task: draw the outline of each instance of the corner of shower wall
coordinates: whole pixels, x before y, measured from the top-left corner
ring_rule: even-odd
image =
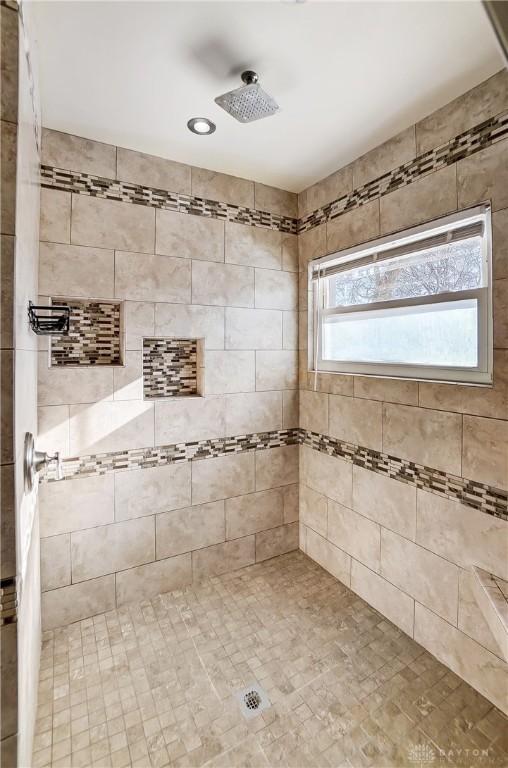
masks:
[[[508,142],[506,124],[508,109],[508,72],[504,69],[470,91],[299,195],[300,311],[300,507],[300,548],[504,711],[508,711],[508,667],[473,595],[471,566],[475,565],[506,579],[508,540],[508,329],[505,321],[508,293]],[[307,369],[307,265],[311,260],[438,217],[490,199],[493,212],[494,386],[490,388],[326,374],[311,375]]]

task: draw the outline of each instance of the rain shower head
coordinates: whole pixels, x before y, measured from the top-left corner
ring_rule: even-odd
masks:
[[[217,97],[215,101],[218,105],[240,122],[245,123],[251,122],[274,114],[279,110],[279,106],[273,98],[262,89],[258,82],[258,74],[249,70],[242,73],[241,77],[245,85]]]

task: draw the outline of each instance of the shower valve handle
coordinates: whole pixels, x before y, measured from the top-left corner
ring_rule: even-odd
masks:
[[[39,451],[34,451],[34,468],[37,473],[46,467],[52,462],[56,462],[56,475],[58,480],[63,479],[63,472],[60,452],[57,452],[53,455],[49,455],[48,453]]]

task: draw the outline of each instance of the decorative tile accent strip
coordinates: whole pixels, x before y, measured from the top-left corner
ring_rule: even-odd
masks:
[[[16,583],[15,577],[12,577],[0,580],[0,626],[17,622],[17,606]]]
[[[438,495],[450,498],[486,513],[508,521],[508,492],[487,485],[476,481],[452,475],[445,472],[357,445],[348,443],[325,435],[304,430],[300,430],[301,443],[326,454],[339,457],[356,465]]]
[[[62,301],[71,307],[69,335],[50,337],[50,361],[52,366],[60,367],[69,366],[89,366],[122,365],[121,320],[120,303],[98,301],[82,300],[51,299],[56,303]]]
[[[295,428],[194,442],[100,454],[64,460],[63,465],[64,479],[99,475],[122,470],[139,469],[181,462],[199,460],[248,451],[269,449],[286,445],[303,444],[326,454],[339,457],[354,464],[438,495],[453,499],[485,513],[508,521],[508,492],[487,485],[476,481],[452,475],[439,470],[343,441],[321,434]],[[56,481],[55,467],[51,467],[40,482]]]
[[[508,136],[508,111],[481,123],[457,136],[448,142],[419,156],[412,160],[354,190],[349,194],[335,200],[312,212],[298,221],[298,234],[302,233],[371,201],[410,184],[416,180],[474,154],[492,145]]]
[[[242,224],[297,234],[297,219],[230,204],[110,179],[85,173],[54,168],[50,166],[41,165],[41,187],[55,189],[112,200],[158,208],[194,215],[221,219]]]
[[[62,462],[63,468],[64,480],[95,475],[101,475],[121,470],[139,469],[167,465],[167,464],[213,458],[248,451],[269,449],[299,443],[299,429],[286,429],[192,442],[106,453],[67,459]],[[55,481],[57,476],[53,465],[42,478],[40,482]]]
[[[197,376],[198,339],[166,338],[143,338],[143,389],[145,399],[161,398],[176,396],[198,395]]]

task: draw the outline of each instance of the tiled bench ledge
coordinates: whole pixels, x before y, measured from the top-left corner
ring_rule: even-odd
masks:
[[[501,651],[503,657],[508,663],[508,582],[473,565],[474,578],[473,583],[476,600]]]

